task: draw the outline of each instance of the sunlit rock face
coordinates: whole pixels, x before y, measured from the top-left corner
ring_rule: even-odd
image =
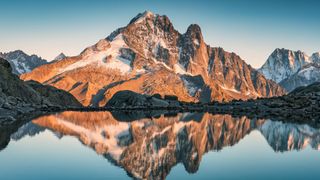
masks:
[[[144,118],[146,114],[140,113],[132,114],[128,114],[121,116],[126,121],[120,121],[114,118],[119,116],[116,112],[116,116],[109,112],[65,112],[57,114],[41,117],[31,122],[37,126],[49,129],[61,136],[69,135],[77,137],[83,144],[94,149],[97,153],[102,155],[114,164],[123,168],[133,177],[141,179],[162,179],[166,177],[170,171],[172,167],[181,162],[189,173],[195,173],[198,169],[203,155],[209,151],[219,151],[228,146],[233,146],[247,135],[254,130],[258,130],[266,139],[272,148],[276,151],[300,150],[309,145],[313,148],[318,149],[320,140],[319,131],[306,125],[287,124],[275,121],[259,119],[251,120],[245,117],[235,118],[229,115],[214,115],[206,113],[189,113],[173,115],[159,115],[159,112],[148,114],[149,118]]]

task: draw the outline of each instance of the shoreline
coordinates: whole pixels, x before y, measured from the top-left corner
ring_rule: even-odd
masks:
[[[137,112],[142,112],[148,117],[152,117],[152,111],[156,112],[156,111],[170,114],[191,112],[198,113],[225,114],[229,114],[235,117],[244,116],[251,118],[276,119],[284,122],[303,123],[309,124],[315,127],[320,127],[320,95],[316,95],[309,97],[297,97],[285,96],[269,98],[263,98],[245,101],[236,100],[226,103],[213,102],[211,103],[192,103],[176,101],[172,101],[173,105],[167,106],[153,106],[149,105],[145,106],[124,105],[120,106],[90,107],[64,107],[58,106],[40,107],[25,113],[19,112],[13,109],[1,109],[8,112],[7,118],[6,120],[6,115],[0,117],[0,126],[12,123],[20,119],[24,119],[34,115],[42,115],[62,112],[65,111],[71,111],[90,112],[101,111],[120,112],[130,114],[134,114]]]

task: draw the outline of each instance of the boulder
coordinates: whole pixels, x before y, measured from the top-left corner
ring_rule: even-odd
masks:
[[[76,98],[69,93],[60,89],[58,89],[52,86],[46,85],[41,84],[35,81],[27,81],[26,84],[31,87],[38,92],[41,96],[45,98],[45,101],[42,102],[48,101],[46,102],[48,103],[43,103],[43,106],[41,107],[46,107],[49,105],[65,107],[81,107],[82,105],[78,102]]]
[[[114,94],[112,98],[107,102],[106,106],[113,107],[122,107],[120,108],[127,107],[166,107],[170,104],[169,103],[161,99],[156,98],[151,96],[151,97],[147,95],[139,94],[135,92],[128,90],[123,90],[125,91],[120,91]]]

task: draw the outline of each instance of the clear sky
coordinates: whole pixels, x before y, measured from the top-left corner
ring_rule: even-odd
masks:
[[[184,33],[189,25],[193,23],[200,24],[206,43],[214,47],[222,46],[225,50],[235,52],[254,67],[260,67],[275,48],[285,48],[304,51],[309,54],[320,51],[320,1],[304,0],[297,1],[291,0],[228,0],[214,1],[196,0],[192,1],[182,0],[178,1],[160,0],[130,0],[99,1],[91,0],[18,0],[0,0],[0,52],[5,52],[20,49],[30,54],[36,54],[49,60],[55,58],[61,51],[70,56],[79,54],[86,47],[109,35],[114,30],[128,24],[130,20],[140,12],[148,10],[161,15],[167,15],[179,32]]]

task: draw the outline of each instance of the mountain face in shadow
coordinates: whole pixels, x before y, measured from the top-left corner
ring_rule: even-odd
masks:
[[[1,53],[0,51],[0,57],[7,60],[10,64],[12,68],[12,73],[19,75],[26,73],[31,71],[37,67],[48,63],[47,60],[43,59],[40,57],[36,55],[29,55],[24,52],[21,50],[17,50],[9,52],[5,53]]]
[[[229,115],[214,115],[207,113],[187,113],[168,116],[162,115],[153,116],[132,121],[120,121],[114,118],[113,114],[109,112],[63,112],[58,114],[43,116],[35,119],[28,125],[24,126],[11,136],[13,139],[18,140],[25,134],[31,134],[40,133],[45,129],[49,129],[55,134],[59,134],[59,138],[66,136],[73,136],[79,139],[81,143],[91,148],[98,153],[102,155],[112,163],[126,170],[129,175],[137,178],[158,179],[162,179],[166,177],[174,166],[181,163],[189,173],[195,173],[198,169],[203,155],[209,151],[221,151],[224,147],[232,146],[236,144],[252,131],[259,131],[265,138],[275,152],[281,152],[295,150],[300,150],[310,145],[313,149],[319,149],[320,145],[320,130],[312,128],[307,125],[300,125],[284,123],[276,121],[261,119],[248,119],[247,117],[235,118]]]
[[[287,49],[282,48],[282,49],[276,48],[272,53],[267,60],[263,65],[258,71],[262,73],[267,79],[270,79],[278,83],[289,92],[293,91],[296,87],[297,88],[301,86],[306,86],[319,81],[320,67],[320,52],[316,52],[309,56],[305,53],[299,50],[298,51],[294,51]]]

